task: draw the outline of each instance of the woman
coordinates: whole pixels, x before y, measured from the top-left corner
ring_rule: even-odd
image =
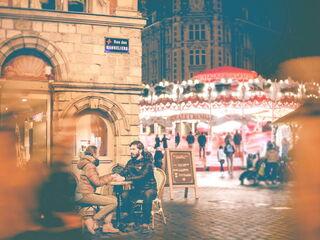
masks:
[[[229,140],[228,139],[224,148],[224,152],[226,156],[228,171],[229,174],[232,178],[233,174],[233,155],[235,151],[235,149]]]
[[[95,193],[96,188],[106,185],[112,181],[122,181],[125,179],[119,175],[115,174],[111,174],[100,176],[97,171],[97,166],[99,165],[99,161],[97,158],[97,146],[88,146],[86,149],[77,166],[81,171],[80,178],[77,190],[78,195],[80,194],[81,197],[79,201],[83,203],[93,204],[101,206],[100,210],[92,217],[85,217],[85,224],[87,228],[90,233],[95,234],[95,230],[98,228],[100,223],[103,223],[102,231],[106,233],[115,233],[120,231],[113,227],[111,223],[112,216],[113,212],[117,206],[117,201],[116,197],[112,196],[108,196],[100,195]]]

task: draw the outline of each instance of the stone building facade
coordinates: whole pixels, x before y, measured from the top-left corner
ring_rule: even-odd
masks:
[[[83,147],[89,144],[98,145],[102,171],[108,171],[111,165],[117,163],[125,163],[129,157],[128,144],[139,135],[138,98],[141,91],[141,32],[146,22],[138,11],[138,0],[88,0],[84,1],[72,0],[34,0],[30,1],[0,0],[0,79],[1,87],[0,100],[2,120],[0,124],[5,124],[5,116],[14,113],[13,127],[15,127],[18,157],[21,165],[31,161],[52,162],[61,157],[71,156],[71,160],[75,164]],[[104,51],[109,40],[114,41],[124,41],[129,50],[121,53]],[[63,145],[59,151],[59,143]]]
[[[270,73],[276,63],[275,58],[276,43],[279,38],[279,30],[282,26],[281,22],[271,16],[281,9],[275,1],[265,4],[245,0],[241,1],[223,0],[169,0],[159,4],[151,0],[141,0],[141,8],[148,19],[147,25],[143,32],[142,42],[143,40],[142,78],[145,83],[155,83],[165,79],[169,81],[178,82],[189,79],[197,72],[221,66],[233,66],[257,71],[263,73]]]

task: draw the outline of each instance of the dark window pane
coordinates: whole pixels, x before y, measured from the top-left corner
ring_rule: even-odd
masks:
[[[200,56],[198,55],[196,55],[196,65],[199,65],[200,63]]]

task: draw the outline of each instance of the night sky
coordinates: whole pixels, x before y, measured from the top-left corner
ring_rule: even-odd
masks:
[[[290,19],[289,19],[292,30],[291,35],[289,41],[289,46],[293,48],[292,56],[309,56],[320,55],[320,13],[319,15],[320,7],[320,0],[292,0],[294,1],[289,1],[291,5],[290,14]]]
[[[262,21],[269,18],[273,19],[273,28],[277,30],[281,37],[276,40],[273,38],[267,40],[265,44],[265,37],[257,31],[255,38],[263,45],[258,47],[265,47],[268,54],[266,54],[264,62],[274,61],[273,66],[274,68],[278,63],[287,59],[303,56],[311,56],[320,55],[320,0],[222,0],[224,8],[223,13],[224,15],[231,14],[240,14],[243,7],[248,8],[250,12],[249,19],[256,21]],[[149,10],[149,14],[154,9],[159,9],[166,4],[172,4],[170,0],[165,0],[161,5],[159,0],[141,0],[147,2],[146,6]],[[187,2],[187,0],[180,0],[183,2]],[[274,58],[275,54],[277,55],[276,59]]]

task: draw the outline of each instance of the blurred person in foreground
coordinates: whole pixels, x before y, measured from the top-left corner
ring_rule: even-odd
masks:
[[[297,133],[298,139],[293,149],[293,160],[295,163],[295,172],[296,178],[294,196],[293,198],[296,204],[297,215],[298,219],[297,224],[299,232],[298,239],[316,240],[320,239],[320,173],[320,162],[319,158],[320,140],[320,101],[315,99],[309,99],[301,106],[293,112],[279,120],[276,122],[288,122],[297,124],[299,128]]]
[[[101,209],[93,216],[85,216],[85,211],[80,211],[85,219],[85,224],[88,230],[91,234],[95,234],[96,229],[98,229],[102,224],[102,232],[107,233],[116,233],[120,231],[113,227],[111,223],[113,213],[117,206],[117,200],[115,196],[109,195],[109,196],[97,194],[95,192],[97,187],[101,187],[113,181],[122,181],[125,179],[117,174],[109,174],[101,176],[100,177],[96,167],[99,165],[99,160],[97,154],[97,147],[90,144],[86,149],[77,166],[81,171],[80,178],[77,190],[79,197],[79,202],[91,204],[95,204],[101,206]]]
[[[81,224],[79,216],[74,211],[75,202],[74,197],[76,182],[71,173],[67,171],[62,161],[56,161],[51,167],[38,163],[30,163],[23,168],[18,168],[17,166],[15,130],[8,128],[0,128],[0,156],[2,161],[0,175],[1,180],[0,195],[0,209],[1,213],[0,222],[0,239],[25,240],[78,239],[82,239],[80,228]]]
[[[132,190],[123,192],[122,197],[125,203],[125,210],[129,215],[129,220],[132,215],[130,215],[132,209],[135,201],[139,199],[143,200],[142,210],[143,212],[142,219],[142,223],[141,227],[143,231],[148,231],[150,228],[151,213],[152,201],[156,198],[157,194],[157,186],[153,170],[154,166],[153,163],[152,154],[148,152],[144,151],[144,146],[142,142],[138,141],[134,141],[130,143],[130,150],[131,158],[126,165],[121,175],[124,176],[126,181],[132,181]]]

